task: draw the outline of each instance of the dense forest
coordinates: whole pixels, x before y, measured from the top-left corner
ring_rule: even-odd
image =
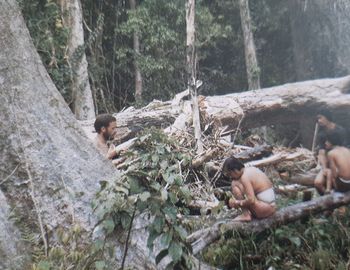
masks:
[[[350,0],[302,0],[210,0],[0,0],[0,145],[1,153],[0,186],[0,269],[31,269],[35,270],[82,269],[350,269],[350,233],[349,212],[350,193],[334,192],[320,197],[313,182],[320,171],[315,145],[318,129],[316,118],[318,112],[325,109],[331,112],[336,123],[350,131]],[[277,212],[266,218],[245,222],[233,222],[241,210],[230,209],[232,196],[231,179],[224,170],[224,160],[233,155],[245,166],[258,168],[270,179],[276,194]],[[117,120],[117,134],[113,142],[120,151],[117,167],[99,154],[91,142],[96,116],[104,113],[113,114]]]

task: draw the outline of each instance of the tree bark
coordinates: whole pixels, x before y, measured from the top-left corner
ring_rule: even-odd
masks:
[[[140,104],[142,101],[142,94],[143,90],[142,85],[142,78],[141,71],[138,64],[138,60],[137,57],[139,57],[140,53],[140,45],[139,36],[137,32],[133,32],[133,47],[135,55],[134,54],[135,60],[134,58],[135,78],[135,99],[137,104]],[[131,10],[134,12],[136,11],[136,0],[129,0]]]
[[[95,115],[95,111],[92,92],[90,86],[88,75],[88,64],[86,58],[85,52],[84,37],[83,22],[82,9],[80,0],[60,0],[60,3],[63,15],[63,25],[69,29],[69,37],[67,47],[67,60],[71,69],[72,75],[71,90],[73,94],[73,110],[78,120],[94,119]]]
[[[197,154],[203,153],[203,144],[201,138],[200,113],[199,113],[197,93],[196,82],[196,59],[195,36],[195,0],[187,0],[186,5],[186,54],[187,64],[186,62],[187,70],[187,83],[189,91],[191,96],[192,102],[192,117],[193,121],[194,133],[196,140]]]
[[[252,24],[249,9],[249,4],[248,0],[239,0],[240,14],[241,20],[241,24],[244,40],[245,55],[245,59],[247,74],[249,90],[260,89],[260,73],[257,59],[256,54],[256,49],[253,36],[252,29]]]
[[[326,210],[330,210],[350,203],[350,192],[346,193],[340,193],[336,192],[335,194],[320,197],[309,201],[296,204],[279,210],[272,216],[268,218],[260,220],[254,220],[248,223],[240,222],[234,222],[231,220],[226,220],[215,223],[213,226],[196,232],[188,236],[187,240],[192,244],[193,254],[197,254],[206,247],[215,241],[219,239],[221,235],[230,230],[235,230],[245,234],[257,233],[262,231],[295,221],[308,216],[319,213]]]

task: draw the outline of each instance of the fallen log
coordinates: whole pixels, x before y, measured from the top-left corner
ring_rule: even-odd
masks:
[[[240,122],[240,128],[244,129],[269,125],[276,123],[282,124],[291,123],[297,124],[302,123],[315,122],[314,118],[317,111],[323,108],[330,109],[335,112],[338,122],[346,127],[350,127],[347,120],[350,116],[350,103],[349,86],[350,76],[340,78],[315,80],[288,84],[264,89],[226,95],[220,96],[215,96],[201,97],[199,103],[201,118],[206,122],[201,124],[212,123],[214,127],[220,127],[227,126],[226,128],[235,130]],[[172,125],[178,117],[182,114],[181,121],[183,123],[185,119],[191,119],[190,100],[183,100],[187,93],[176,99],[176,102],[170,101],[154,101],[144,108],[138,109],[131,107],[121,112],[113,115],[117,117],[118,129],[118,140],[122,142],[134,137],[137,133],[146,127],[153,126],[161,128],[166,128]],[[90,138],[94,137],[93,124],[93,120],[80,122],[88,137]],[[304,124],[302,132],[306,133],[310,133],[310,144],[303,144],[311,147],[312,141],[313,129],[314,125],[311,126],[311,131],[306,130],[309,126]],[[183,129],[182,125],[179,129]]]
[[[272,153],[272,148],[274,147],[267,145],[260,145],[255,147],[239,153],[234,155],[236,158],[245,163],[254,160],[256,160],[270,156]]]
[[[220,221],[216,223],[211,227],[196,231],[187,237],[187,241],[191,243],[193,254],[197,254],[209,245],[220,238],[221,235],[228,231],[233,230],[238,231],[244,234],[248,234],[261,232],[267,229],[272,228],[295,221],[308,216],[319,213],[326,210],[331,210],[350,203],[350,192],[344,193],[335,192],[332,194],[320,197],[313,200],[296,204],[279,210],[272,216],[268,218],[260,220],[254,220],[248,223],[240,222],[234,222],[232,219]]]

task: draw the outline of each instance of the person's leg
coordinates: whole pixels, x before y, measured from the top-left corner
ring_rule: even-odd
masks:
[[[253,205],[249,208],[250,210],[256,218],[260,219],[268,217],[272,215],[276,212],[276,208],[275,203],[270,204],[262,201],[257,200]]]
[[[322,170],[317,174],[317,175],[314,181],[314,185],[316,189],[320,195],[323,195],[325,191],[326,179]]]
[[[326,169],[325,171],[326,177],[325,175],[326,183],[326,188],[324,193],[327,194],[329,194],[334,187],[335,189],[335,184],[333,178],[332,173],[330,169]]]
[[[238,182],[232,181],[231,188],[232,193],[235,199],[238,200],[243,200],[244,198],[244,188],[242,184]]]
[[[244,188],[242,184],[238,182],[232,182],[231,189],[232,187],[232,192],[235,199],[240,200],[244,200]],[[235,220],[233,221],[250,221],[252,218],[251,212],[246,208],[242,208],[242,214],[233,219]]]

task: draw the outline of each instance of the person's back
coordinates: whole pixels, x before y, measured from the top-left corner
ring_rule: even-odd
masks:
[[[342,146],[338,146],[329,151],[328,155],[329,159],[333,160],[337,169],[338,178],[339,177],[345,179],[349,179],[350,181],[350,150],[347,148]]]
[[[252,185],[255,194],[258,194],[264,191],[273,187],[272,183],[266,175],[265,173],[264,173],[259,169],[255,167],[246,167],[242,176],[242,181],[249,181]]]
[[[231,189],[234,197],[229,200],[229,207],[234,208],[242,208],[242,214],[234,219],[236,221],[250,221],[253,216],[257,218],[265,218],[272,215],[276,211],[275,198],[275,194],[271,182],[263,172],[257,168],[253,167],[245,167],[244,164],[234,157],[230,157],[225,160],[223,167],[223,172],[232,179]]]

